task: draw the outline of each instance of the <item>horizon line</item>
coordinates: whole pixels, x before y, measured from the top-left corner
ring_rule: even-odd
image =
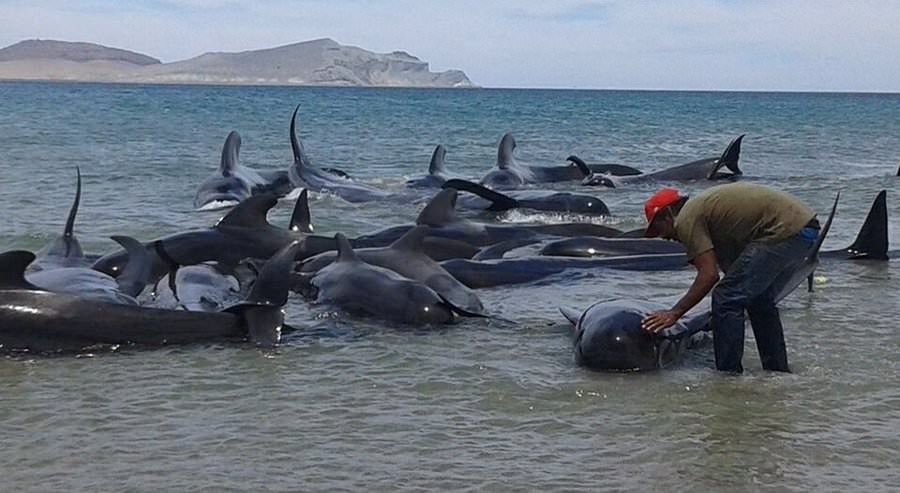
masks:
[[[668,88],[572,87],[508,86],[488,86],[476,85],[472,87],[438,87],[416,86],[348,86],[321,84],[285,84],[279,83],[261,84],[199,82],[141,82],[119,81],[87,81],[56,79],[0,79],[0,83],[45,83],[72,84],[121,85],[131,86],[140,85],[165,87],[169,86],[188,87],[261,87],[355,89],[410,89],[464,91],[490,90],[535,91],[612,92],[666,92],[689,93],[744,93],[775,94],[826,94],[867,95],[900,95],[900,91],[880,90],[845,90],[823,89],[732,89]]]

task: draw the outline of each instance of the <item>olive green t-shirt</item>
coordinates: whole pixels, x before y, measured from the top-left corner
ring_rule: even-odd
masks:
[[[784,240],[797,233],[815,217],[815,213],[796,198],[786,193],[760,185],[745,183],[736,183],[716,186],[688,199],[677,216],[674,225],[676,239],[684,245],[690,261],[706,251],[714,250],[720,268],[725,271],[751,242],[775,243]]]

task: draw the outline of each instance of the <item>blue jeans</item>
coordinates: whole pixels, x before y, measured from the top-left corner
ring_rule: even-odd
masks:
[[[716,366],[718,370],[739,373],[743,371],[742,362],[745,326],[744,311],[748,314],[754,334],[763,368],[767,370],[789,372],[783,329],[774,299],[784,284],[783,280],[800,267],[814,242],[817,230],[805,227],[802,232],[776,244],[750,243],[732,265],[712,292],[712,324]]]

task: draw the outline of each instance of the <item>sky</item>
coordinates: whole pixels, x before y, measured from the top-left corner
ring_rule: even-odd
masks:
[[[597,1],[553,0],[261,0],[0,0],[0,46],[31,38],[93,42],[140,52],[171,62],[208,52],[258,49],[324,37],[377,52],[404,50],[430,63],[433,70],[462,69],[476,84],[487,87],[720,90],[839,91],[900,92],[900,0],[619,0]]]

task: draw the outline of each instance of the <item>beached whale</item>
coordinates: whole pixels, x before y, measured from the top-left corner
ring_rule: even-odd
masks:
[[[427,175],[420,177],[407,180],[406,186],[412,188],[440,188],[448,178],[445,168],[445,162],[447,151],[444,145],[440,144],[435,147],[430,161]]]
[[[741,145],[744,135],[740,135],[731,142],[719,157],[712,157],[689,162],[681,165],[653,172],[630,176],[616,176],[609,174],[593,172],[583,178],[582,185],[595,186],[615,187],[630,183],[639,183],[649,181],[684,181],[734,179],[739,178],[742,174],[739,164]],[[729,172],[721,171],[725,167]],[[582,167],[582,172],[586,171]]]
[[[522,165],[517,162],[514,156],[514,151],[517,146],[515,139],[510,132],[501,137],[498,149],[496,168],[483,177],[480,184],[496,190],[514,190],[530,184],[583,180],[585,176],[584,172],[574,163],[568,165],[552,167],[532,166]],[[597,165],[593,168],[593,172],[613,175],[621,173],[628,174],[637,174],[641,172],[631,167],[616,165]]]
[[[135,239],[123,236],[113,236],[112,239],[121,245],[128,254],[127,263],[116,278],[87,267],[56,267],[26,273],[26,280],[37,287],[51,292],[69,294],[86,299],[111,303],[137,305],[136,297],[143,291],[149,280],[152,267],[151,259],[142,245]]]
[[[6,352],[52,353],[84,350],[100,345],[118,346],[123,345],[158,346],[214,341],[250,341],[262,347],[271,347],[279,343],[284,316],[282,309],[287,300],[290,270],[298,243],[292,243],[274,255],[265,265],[246,300],[220,312],[210,313],[160,309],[87,300],[78,296],[50,292],[36,287],[24,278],[26,267],[36,258],[30,251],[13,251],[0,254],[0,348]]]
[[[155,289],[140,300],[142,305],[156,308],[211,312],[220,311],[239,301],[242,286],[237,277],[229,272],[225,272],[216,263],[203,263],[176,268],[175,273],[169,273],[158,282]]]
[[[293,113],[289,129],[291,146],[294,160],[288,172],[291,184],[297,188],[305,188],[317,192],[332,193],[351,203],[366,202],[380,200],[390,197],[390,193],[343,178],[332,172],[325,171],[314,166],[306,153],[301,141],[296,132],[296,121],[300,106],[298,104]]]
[[[284,196],[294,188],[291,184],[287,170],[268,172],[262,172],[243,166],[239,162],[239,156],[241,144],[241,138],[237,131],[231,131],[227,136],[222,150],[219,169],[202,183],[195,194],[194,201],[195,209],[209,210],[233,206],[256,194],[271,193],[277,196]]]
[[[702,331],[707,329],[710,316],[707,310],[684,317],[661,335],[652,334],[641,328],[641,321],[646,314],[655,311],[665,309],[667,305],[645,301],[623,300],[610,300],[596,303],[583,311],[560,307],[561,314],[574,326],[573,345],[574,358],[577,365],[599,370],[630,371],[653,370],[667,367],[678,361],[683,355],[685,350],[699,344],[705,335]]]
[[[82,187],[80,168],[76,167],[76,193],[68,214],[63,233],[41,248],[36,253],[36,260],[29,267],[30,273],[46,269],[65,267],[86,267],[90,265],[74,232],[74,226],[80,203]]]
[[[680,243],[661,239],[649,238],[604,238],[588,236],[581,236],[548,242],[539,250],[540,255],[553,256],[580,257],[611,256],[662,254],[684,253],[684,248]]]
[[[475,196],[465,196],[458,199],[457,207],[461,209],[487,210],[497,212],[521,208],[547,212],[555,212],[600,215],[610,215],[609,209],[602,199],[590,195],[560,191],[538,190],[523,190],[507,191],[503,193],[489,189],[476,183],[459,179],[450,179],[443,184],[441,188],[451,188],[468,192]]]
[[[468,313],[484,315],[484,306],[475,293],[452,276],[434,260],[424,253],[424,241],[429,229],[427,226],[416,226],[388,247],[359,249],[355,250],[355,255],[366,263],[391,270],[407,278],[422,282],[456,307]],[[331,264],[338,256],[337,252],[326,252],[303,261],[299,266],[300,273],[315,273]]]
[[[436,292],[421,282],[409,279],[391,270],[366,263],[356,255],[345,236],[339,233],[335,237],[338,247],[338,253],[335,261],[310,276],[295,276],[293,289],[320,303],[334,306],[349,313],[373,317],[404,324],[418,325],[450,323],[454,318],[454,308]]]
[[[145,246],[153,265],[150,282],[154,283],[171,271],[173,265],[184,266],[214,261],[227,268],[235,268],[244,258],[267,259],[292,242],[303,238],[312,230],[309,222],[308,199],[304,190],[298,197],[288,230],[273,226],[267,220],[268,211],[277,204],[277,197],[269,193],[253,196],[240,203],[211,228],[178,233],[147,242]],[[103,256],[94,263],[93,268],[114,277],[118,276],[128,259],[127,251],[121,250]]]
[[[420,213],[416,220],[416,224],[429,226],[429,237],[440,237],[464,242],[474,246],[483,247],[514,239],[543,236],[547,237],[556,236],[560,237],[583,236],[617,236],[622,232],[611,227],[590,223],[573,223],[526,225],[500,225],[480,223],[459,217],[456,211],[458,192],[452,188],[446,188],[437,193]],[[357,247],[376,247],[387,246],[411,229],[414,225],[400,225],[357,237],[353,244]]]
[[[480,260],[455,259],[441,262],[442,267],[466,286],[475,289],[534,282],[565,271],[584,271],[600,269],[646,271],[678,270],[687,268],[688,264],[686,254],[659,254],[657,255],[632,255],[613,257],[601,257],[589,258],[567,257],[537,256]]]

